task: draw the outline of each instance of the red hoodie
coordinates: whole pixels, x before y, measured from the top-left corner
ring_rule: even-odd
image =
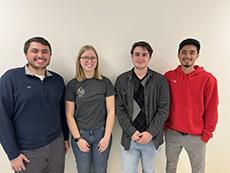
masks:
[[[185,74],[182,70],[180,65],[174,70],[172,70],[165,73],[165,77],[166,77],[169,83],[171,100],[169,117],[165,124],[165,128],[170,128],[178,131],[200,136],[203,141],[207,143],[209,139],[213,136],[212,134],[215,129],[218,117],[218,109],[217,111],[218,103],[218,99],[217,82],[214,76],[208,72],[207,72],[201,67],[195,65],[195,70],[188,74]]]

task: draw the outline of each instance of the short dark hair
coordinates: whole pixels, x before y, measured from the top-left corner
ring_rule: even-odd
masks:
[[[179,44],[178,54],[182,48],[187,45],[192,45],[196,47],[197,49],[198,54],[200,50],[200,42],[197,40],[192,38],[188,38],[184,40]]]
[[[153,52],[153,50],[149,43],[148,43],[144,41],[137,41],[139,42],[135,42],[132,46],[131,51],[130,50],[131,55],[133,55],[134,49],[139,46],[143,48],[147,49],[148,53],[149,51],[150,56],[150,58]]]
[[[33,37],[29,39],[25,42],[24,47],[24,52],[26,55],[28,50],[30,46],[31,41],[32,42],[37,42],[41,44],[49,47],[51,55],[52,53],[52,51],[50,43],[44,38],[42,37]]]

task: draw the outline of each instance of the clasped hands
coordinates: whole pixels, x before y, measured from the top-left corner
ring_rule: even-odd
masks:
[[[136,131],[132,136],[131,138],[133,142],[134,141],[140,144],[145,144],[149,143],[152,139],[153,137],[149,132],[145,131],[141,133],[138,131]]]

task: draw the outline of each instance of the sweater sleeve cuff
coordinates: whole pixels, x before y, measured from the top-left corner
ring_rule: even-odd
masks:
[[[63,132],[64,140],[67,141],[69,140],[69,131],[68,130]]]
[[[131,127],[129,131],[130,135],[129,133],[130,137],[132,137],[132,136],[137,130],[133,127]]]
[[[11,160],[15,159],[16,158],[20,155],[20,152],[18,150],[17,152],[7,153],[8,159]]]
[[[146,131],[150,133],[153,137],[157,135],[158,131],[154,128],[148,128]],[[162,130],[163,130],[163,129],[162,128]]]
[[[208,130],[203,130],[203,133],[201,137],[201,140],[205,142],[206,144],[209,140],[209,139],[213,137],[212,133],[207,131]]]
[[[206,135],[202,135],[204,136],[201,136],[201,140],[205,142],[206,144],[208,142],[211,137]]]

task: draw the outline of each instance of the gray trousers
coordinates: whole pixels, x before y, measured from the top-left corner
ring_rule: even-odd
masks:
[[[176,131],[169,129],[168,129],[165,135],[166,143],[166,156],[167,160],[166,167],[166,172],[169,173],[176,173],[177,165],[179,158],[179,156],[183,148],[184,148],[187,153],[188,154],[192,169],[192,173],[204,173],[205,171],[205,159],[206,143],[201,140],[200,136],[189,135],[183,135]]]
[[[22,151],[30,161],[30,163],[26,163],[26,169],[25,171],[17,172],[15,173],[64,173],[65,152],[65,151],[63,134],[49,144],[41,148],[33,150],[26,150]]]

